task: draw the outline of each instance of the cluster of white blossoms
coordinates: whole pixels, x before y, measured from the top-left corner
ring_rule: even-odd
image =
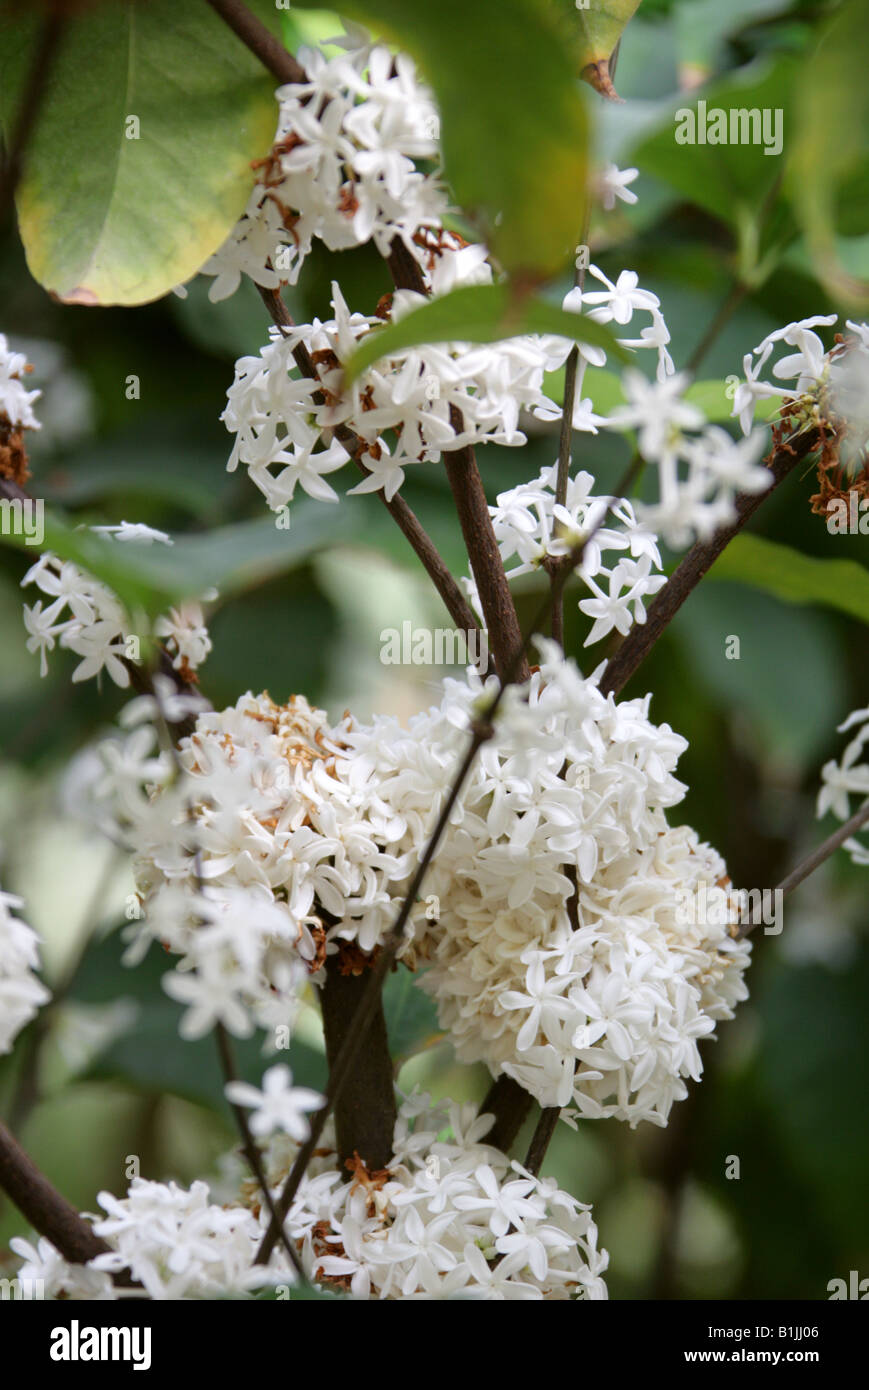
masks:
[[[869,384],[869,325],[851,320],[844,321],[850,336],[838,333],[833,347],[828,351],[815,328],[832,328],[838,321],[838,315],[816,316],[793,322],[769,334],[743,361],[744,380],[736,388],[732,414],[738,418],[745,435],[750,431],[757,401],[786,398],[790,403],[785,413],[798,419],[802,410],[807,423],[817,422],[818,416],[847,424],[855,453],[863,454],[869,435],[869,412],[866,401]],[[782,348],[794,350],[770,360]],[[772,374],[781,384],[765,379],[763,373]]]
[[[438,226],[448,207],[447,199],[437,173],[418,169],[417,161],[436,162],[439,152],[439,117],[430,90],[420,81],[412,58],[372,42],[364,31],[355,27],[341,38],[324,41],[345,48],[339,55],[327,58],[321,49],[303,48],[298,55],[309,80],[281,87],[276,94],[280,106],[275,146],[262,164],[245,213],[225,243],[201,269],[214,278],[210,299],[221,300],[236,291],[243,273],[265,288],[275,289],[281,282],[294,283],[316,237],[332,250],[345,250],[372,241],[384,256],[397,236],[421,262],[421,252],[414,238],[421,228]]]
[[[36,430],[41,427],[33,411],[33,405],[42,393],[37,389],[27,391],[22,379],[30,370],[25,354],[12,350],[5,335],[0,332],[0,439],[4,431],[29,429]]]
[[[106,1215],[93,1219],[95,1232],[112,1248],[84,1265],[68,1263],[48,1240],[42,1237],[35,1246],[20,1237],[10,1241],[10,1247],[24,1261],[17,1274],[24,1286],[41,1283],[43,1297],[104,1301],[122,1297],[125,1291],[114,1284],[112,1275],[129,1268],[136,1282],[156,1301],[219,1297],[248,1291],[263,1285],[263,1270],[252,1266],[259,1227],[249,1211],[240,1205],[225,1207],[211,1202],[208,1184],[196,1180],[188,1190],[173,1182],[163,1183],[136,1178],[122,1199],[102,1191],[97,1198]]]
[[[508,690],[494,736],[481,750],[425,882],[439,900],[439,922],[418,925],[414,958],[425,962],[420,986],[436,1000],[440,1021],[463,1061],[485,1061],[494,1074],[511,1074],[545,1106],[574,1106],[584,1116],[665,1123],[672,1102],[686,1095],[685,1079],[701,1074],[698,1042],[748,994],[742,976],[750,957],[748,945],[732,938],[739,911],[722,859],[687,827],[669,828],[664,811],[681,801],[685,787],[672,775],[686,740],[648,720],[648,698],[617,702],[565,661],[553,644],[541,643],[541,665],[524,691]],[[426,811],[429,826],[446,790],[443,769],[453,767],[467,721],[487,703],[471,673],[467,682],[445,681],[442,705],[412,719],[406,732],[388,717],[341,735],[365,771],[376,770],[379,795],[402,824]],[[685,914],[685,898],[698,893],[705,905],[699,914]]]
[[[822,785],[817,801],[817,814],[819,818],[831,811],[842,822],[847,821],[869,797],[869,761],[860,759],[869,741],[869,707],[853,711],[838,728],[838,733],[857,728],[856,732],[845,748],[840,761],[830,760],[824,766],[821,773]],[[854,836],[845,841],[844,848],[850,853],[854,864],[869,865],[869,845]],[[851,797],[860,798],[857,805],[851,806]]]
[[[701,1068],[697,1045],[747,992],[742,977],[751,949],[730,936],[739,913],[722,860],[687,827],[669,828],[665,814],[685,793],[673,773],[685,739],[648,720],[648,698],[616,703],[549,644],[541,641],[541,664],[526,687],[507,690],[492,737],[483,745],[430,868],[425,890],[439,901],[438,920],[412,913],[399,954],[432,998],[459,1056],[513,1076],[544,1105],[574,1106],[584,1115],[661,1122]],[[114,833],[134,847],[136,880],[145,916],[130,926],[132,964],[157,940],[178,959],[164,987],[185,1006],[182,1036],[199,1037],[219,1021],[237,1036],[292,1023],[304,979],[320,982],[326,956],[347,942],[370,954],[387,934],[451,785],[472,718],[484,716],[492,690],[471,670],[465,680],[444,680],[441,702],[402,725],[386,715],[362,725],[347,715],[336,727],[298,695],[281,707],[265,695],[246,695],[227,710],[198,712],[194,732],[178,743],[178,766],[156,748],[156,730],[133,709],[127,738],[102,744],[105,775],[93,788],[96,802],[113,806]],[[680,911],[686,896],[698,892],[706,905],[699,922]],[[105,828],[113,815],[93,816]]]
[[[739,492],[761,492],[773,481],[770,471],[758,462],[766,447],[766,431],[758,429],[739,442],[721,427],[708,424],[704,413],[684,396],[691,379],[683,372],[652,382],[632,367],[623,374],[626,403],[612,411],[607,424],[617,430],[636,430],[638,450],[644,461],[655,465],[658,487],[658,500],[635,504],[640,521],[675,549],[682,549],[696,540],[704,541],[735,518],[735,498]]]
[[[656,535],[638,520],[630,500],[593,493],[595,478],[585,470],[568,478],[564,503],[557,501],[557,464],[542,470],[537,479],[498,495],[496,505],[489,510],[508,580],[537,571],[550,559],[561,559],[587,537],[580,562],[573,571],[592,595],[579,601],[579,610],[594,620],[583,645],[592,645],[606,636],[614,629],[624,636],[635,622],[646,622],[645,600],[666,584]],[[475,610],[481,615],[479,597],[472,577],[463,581]],[[610,569],[604,564],[606,552],[617,553]]]
[[[15,914],[23,907],[23,900],[0,889],[0,1056],[8,1052],[21,1029],[33,1018],[38,1010],[50,997],[49,991],[35,973],[39,967],[39,945],[37,935],[30,926]]]
[[[33,583],[49,602],[42,599],[23,607],[28,652],[39,653],[41,676],[48,674],[48,653],[58,646],[82,658],[71,676],[76,683],[106,672],[114,683],[125,689],[131,682],[127,663],[140,660],[141,633],[151,631],[153,636],[164,642],[175,669],[188,679],[204,661],[212,648],[200,600],[185,600],[155,621],[152,629],[143,615],[132,617],[109,586],[87,573],[71,561],[64,561],[51,552],[44,552],[22,579],[22,588]],[[117,541],[138,544],[173,543],[170,537],[147,526],[123,522],[115,526],[96,526],[91,529]],[[210,601],[217,597],[213,590],[203,597]]]
[[[297,485],[317,500],[339,500],[324,477],[347,462],[348,451],[335,437],[327,444],[323,436],[340,427],[351,430],[359,441],[357,455],[369,474],[352,492],[382,490],[390,501],[402,484],[407,465],[439,461],[443,453],[486,441],[518,447],[527,441],[519,425],[520,410],[557,413],[557,408],[543,392],[544,374],[563,364],[571,345],[564,339],[524,336],[486,345],[443,343],[407,349],[380,360],[347,387],[342,367],[360,341],[380,322],[376,317],[350,312],[336,282],[332,293],[333,319],[273,332],[258,356],[239,359],[222,419],[236,437],[228,466],[232,471],[241,461],[273,510],[289,503]],[[492,272],[484,246],[463,244],[450,233],[443,233],[433,257],[430,288],[436,296],[460,285],[492,282]],[[387,313],[394,323],[426,302],[424,295],[408,290],[396,290]],[[301,343],[317,376],[300,375],[292,353]]]
[[[432,1108],[429,1096],[416,1094],[402,1104],[396,1124],[393,1155],[387,1169],[372,1173],[356,1162],[351,1182],[338,1169],[330,1123],[285,1221],[285,1230],[298,1251],[309,1280],[358,1299],[588,1300],[608,1297],[603,1277],[609,1257],[597,1248],[597,1230],[589,1208],[558,1188],[552,1179],[539,1179],[483,1141],[493,1118],[449,1102]],[[21,1282],[43,1280],[45,1297],[122,1298],[110,1275],[127,1268],[153,1299],[205,1298],[274,1286],[281,1298],[298,1278],[279,1242],[266,1269],[253,1263],[270,1217],[257,1183],[245,1180],[232,1204],[216,1206],[205,1182],[195,1182],[190,1189],[136,1178],[122,1199],[102,1192],[98,1200],[105,1213],[93,1226],[113,1249],[84,1266],[69,1266],[47,1240],[11,1242],[24,1263],[19,1271]],[[264,1154],[267,1182],[277,1198],[298,1148],[291,1136],[279,1131]]]
[[[130,962],[140,958],[155,939],[181,959],[166,981],[166,989],[187,1007],[181,1028],[185,1037],[200,1036],[220,1021],[235,1035],[292,1024],[300,982],[324,964],[329,936],[358,940],[363,949],[372,950],[395,914],[390,885],[407,877],[429,821],[420,815],[412,832],[377,801],[376,790],[341,753],[342,728],[332,732],[326,715],[298,696],[279,707],[266,695],[246,695],[227,710],[199,712],[194,732],[178,743],[179,772],[165,753],[155,757],[157,732],[146,717],[122,740],[108,740],[100,746],[106,774],[92,786],[95,820],[105,827],[113,812],[116,829],[135,850],[134,868],[146,915],[131,927]]]

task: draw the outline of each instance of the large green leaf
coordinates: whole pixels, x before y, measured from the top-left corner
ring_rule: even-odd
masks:
[[[869,623],[869,569],[852,560],[822,559],[803,554],[789,547],[755,535],[741,534],[730,543],[710,572],[711,579],[736,581],[762,589],[785,601],[800,604],[822,604]]]
[[[869,131],[869,84],[866,71],[869,64],[869,28],[864,0],[849,0],[833,16],[817,50],[806,61],[799,77],[799,98],[794,111],[795,128],[788,172],[791,196],[813,252],[818,270],[832,292],[838,297],[863,308],[869,303],[869,280],[851,275],[837,256],[835,236],[840,202],[851,202],[849,180],[859,173],[865,199],[867,135]]]
[[[602,347],[623,360],[627,360],[627,352],[619,346],[609,328],[593,321],[587,316],[566,311],[537,296],[517,295],[508,284],[463,287],[429,301],[395,323],[370,331],[345,365],[346,380],[352,381],[379,359],[418,345],[453,341],[460,342],[489,343],[524,334],[552,334]]]
[[[505,267],[534,282],[561,268],[581,235],[586,197],[588,122],[569,51],[571,32],[567,19],[550,4],[532,0],[438,0],[437,4],[391,0],[344,0],[339,7],[341,14],[369,25],[372,30],[412,54],[433,88],[439,104],[446,175],[462,208],[479,223],[489,245]],[[317,8],[317,0],[297,0],[297,4]]]
[[[192,275],[223,240],[243,210],[252,185],[251,161],[268,150],[276,126],[275,81],[203,0],[116,0],[85,7],[68,23],[26,155],[25,173],[17,197],[20,226],[29,266],[35,278],[62,301],[80,304],[133,304],[153,300]],[[15,120],[42,19],[35,5],[28,16],[14,11],[0,21],[3,80],[0,86],[0,113],[7,133]],[[256,0],[264,16],[277,28],[276,7]]]
[[[702,92],[680,95],[670,105],[658,131],[636,144],[629,157],[647,174],[652,174],[684,197],[728,223],[736,233],[742,255],[741,273],[747,278],[755,271],[760,252],[758,241],[761,213],[781,175],[791,115],[790,106],[795,59],[784,55],[771,64],[756,64],[704,88]],[[708,138],[716,123],[712,113],[719,111],[726,113],[728,143],[711,143]],[[744,123],[732,112],[761,112],[760,142],[740,143],[743,133],[755,135],[755,119]],[[792,228],[782,224],[775,227],[776,240],[783,241],[792,236]],[[763,143],[763,113],[767,113],[767,144]],[[776,135],[782,138],[778,154],[765,152],[776,148]],[[729,143],[732,123],[737,142]]]

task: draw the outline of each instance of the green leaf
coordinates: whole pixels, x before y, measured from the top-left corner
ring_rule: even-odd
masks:
[[[763,765],[785,766],[793,776],[810,768],[829,742],[830,710],[838,709],[846,697],[847,677],[842,649],[827,614],[806,607],[791,605],[743,583],[702,583],[675,617],[672,627],[690,665],[692,698],[708,713],[709,702],[736,718],[756,759]],[[731,638],[739,637],[739,659],[732,659]],[[707,575],[710,581],[716,576],[718,561]]]
[[[578,73],[597,90],[611,99],[617,99],[610,72],[610,61],[624,30],[638,8],[642,0],[592,0],[586,8],[577,8],[575,0],[559,0],[559,4],[570,13],[576,26],[576,36],[573,47]]]
[[[781,155],[767,154],[764,143],[715,144],[699,140],[710,133],[713,110],[722,110],[727,113],[729,137],[732,111],[782,111],[782,134],[786,138],[790,116],[789,103],[795,64],[791,57],[779,57],[773,65],[755,65],[704,88],[701,94],[681,94],[670,106],[659,131],[636,144],[630,158],[647,174],[654,175],[689,201],[709,211],[736,229],[743,242],[757,225],[761,208],[781,173]],[[767,133],[775,136],[774,126]],[[706,108],[698,110],[701,100]]]
[[[834,972],[814,964],[801,967],[779,965],[762,988],[757,1001],[763,1030],[759,1052],[761,1073],[768,1102],[796,1168],[810,1181],[814,1199],[850,1249],[859,1250],[869,1239],[869,1208],[864,1200],[869,1132],[869,1108],[854,1099],[865,1095],[869,1080],[869,1031],[867,1027],[866,999],[869,988],[869,953],[864,947],[847,969]],[[818,1280],[819,1296],[825,1296],[827,1279],[834,1275],[848,1277],[848,1267],[826,1271]],[[788,910],[785,906],[784,934],[788,932]]]
[[[400,964],[398,969],[389,975],[383,989],[383,1001],[391,1056],[400,1064],[441,1037],[437,1019],[437,1010],[434,1001],[418,987],[419,975]]]
[[[593,321],[587,316],[566,311],[537,296],[517,296],[508,284],[465,286],[433,299],[394,323],[371,331],[345,364],[346,380],[351,383],[368,367],[382,358],[418,345],[448,342],[492,343],[507,338],[529,334],[551,334],[600,346],[625,361],[627,355],[608,328]]]
[[[177,537],[170,548],[161,543],[146,545],[108,539],[86,528],[74,528],[46,509],[44,549],[72,562],[110,587],[131,614],[141,610],[152,614],[185,597],[197,597],[216,585],[222,600],[296,567],[321,548],[352,536],[360,514],[349,498],[338,508],[303,502],[291,510],[291,530],[278,529],[274,518],[267,517]],[[1,538],[15,547],[29,550],[23,537],[11,533]]]
[[[79,1004],[103,1004],[122,999],[132,1000],[137,1010],[130,1030],[115,1039],[88,1066],[87,1078],[119,1081],[148,1093],[169,1093],[204,1105],[228,1116],[228,1109],[223,1093],[224,1081],[214,1040],[211,1036],[191,1041],[181,1039],[177,1028],[184,1009],[165,994],[161,979],[174,963],[159,947],[152,947],[145,959],[133,968],[121,964],[123,946],[116,931],[87,950],[69,994]],[[326,1079],[325,1056],[306,1043],[294,1039],[289,1050],[268,1058],[263,1053],[261,1036],[233,1042],[240,1077],[259,1085],[264,1070],[278,1060],[289,1063],[295,1083],[322,1090]]]
[[[852,560],[822,559],[805,555],[789,547],[755,535],[743,534],[734,538],[710,571],[709,579],[732,580],[762,589],[787,602],[799,604],[819,604],[836,609],[869,624],[869,569]]]
[[[577,242],[584,222],[587,170],[587,116],[569,52],[570,26],[551,4],[530,0],[442,0],[436,4],[391,0],[344,0],[339,12],[362,23],[414,56],[435,93],[441,115],[441,139],[446,175],[463,210],[478,222],[487,243],[504,266],[533,283],[559,270]],[[297,4],[316,7],[317,0],[297,0]]]
[[[220,245],[244,209],[252,184],[251,161],[267,152],[276,128],[275,81],[204,1],[180,5],[174,0],[122,0],[86,7],[69,19],[27,152],[24,176],[17,195],[20,228],[29,266],[34,277],[61,301],[80,304],[136,304],[153,300],[191,276]],[[7,133],[14,124],[42,20],[37,5],[27,17],[6,17],[0,22],[3,80],[0,90],[0,115]],[[256,0],[263,15],[277,29],[275,6]]]
[[[769,15],[778,13],[782,10],[781,0],[728,0],[726,7],[717,0],[680,0],[674,10],[674,25],[679,61],[680,74],[696,79],[710,76],[724,55],[726,38],[735,34],[747,24],[757,24]]]
[[[864,0],[851,0],[834,13],[817,50],[807,58],[799,77],[799,98],[794,111],[795,127],[788,170],[788,184],[794,204],[812,250],[819,275],[833,295],[863,309],[869,304],[869,279],[852,275],[838,257],[835,237],[839,204],[852,177],[859,173],[865,190],[867,131],[869,127],[869,84],[866,79],[869,62],[869,34]]]

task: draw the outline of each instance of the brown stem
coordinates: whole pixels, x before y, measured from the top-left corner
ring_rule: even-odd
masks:
[[[239,0],[208,0],[209,4],[267,69],[282,83],[304,84],[308,79],[304,69],[262,22]]]
[[[772,485],[761,493],[741,493],[736,500],[734,521],[706,542],[696,544],[688,553],[651,604],[644,624],[634,626],[603,672],[599,688],[605,694],[611,692],[618,694],[635,673],[682,605],[728,544],[741,530],[762,503],[818,444],[818,430],[811,430],[779,445],[771,461]]]
[[[443,453],[443,462],[456,506],[466,548],[478,590],[496,670],[503,681],[518,658],[519,668],[515,678],[521,682],[528,678],[529,669],[524,657],[524,646],[518,618],[494,532],[485,492],[473,449],[469,445]],[[391,244],[387,262],[396,287],[428,295],[428,290],[420,265],[397,236]],[[450,407],[451,426],[459,433],[465,428],[461,411],[455,407]]]
[[[109,1253],[110,1248],[67,1200],[58,1192],[21,1147],[10,1131],[0,1121],[0,1186],[39,1234],[45,1236],[69,1263],[84,1264],[101,1254]]]
[[[367,984],[366,972],[360,975],[342,973],[340,952],[328,958],[321,1000],[327,1056],[331,1073],[345,1043],[355,1041],[353,1067],[349,1074],[342,1102],[335,1112],[337,1144],[340,1166],[358,1156],[370,1171],[386,1169],[392,1158],[396,1108],[393,1073],[382,1001],[379,997],[364,1039],[351,1033],[350,1026]]]
[[[480,1108],[480,1114],[489,1113],[495,1115],[495,1123],[485,1137],[485,1142],[509,1153],[524,1122],[531,1109],[533,1102],[532,1096],[514,1080],[503,1073],[492,1084]]]
[[[395,923],[383,941],[356,1002],[355,1010],[344,1031],[343,1039],[331,1062],[324,1104],[312,1117],[310,1136],[298,1153],[278,1203],[278,1220],[285,1219],[318,1143],[329,1115],[344,1092],[357,1063],[357,1055],[366,1045],[368,1029],[376,1019],[381,1006],[381,993],[384,980],[394,961],[402,941],[405,927],[429,866],[436,852],[479,748],[494,733],[489,722],[474,723],[469,745],[429,840],[413,876]],[[257,1253],[256,1262],[267,1263],[277,1237],[277,1224],[273,1218]],[[503,692],[503,686],[492,703],[491,712],[493,716]]]
[[[458,450],[444,453],[443,460],[480,598],[496,669],[502,681],[518,659],[520,663],[516,679],[521,682],[527,679],[529,674],[521,630],[494,531],[483,485],[473,450],[467,446]]]

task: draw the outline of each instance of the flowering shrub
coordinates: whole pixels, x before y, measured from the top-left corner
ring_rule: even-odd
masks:
[[[697,365],[667,323],[667,300],[607,254],[627,216],[645,216],[639,169],[613,163],[587,125],[613,90],[613,49],[637,4],[614,5],[606,42],[571,13],[579,47],[568,64],[558,8],[542,7],[527,63],[548,132],[532,158],[516,121],[486,166],[486,100],[459,102],[427,37],[431,18],[408,18],[396,45],[355,25],[290,52],[230,4],[199,20],[226,41],[222,11],[279,83],[256,119],[273,132],[227,181],[197,259],[176,247],[141,275],[187,315],[208,276],[206,315],[257,310],[258,351],[239,350],[222,409],[234,503],[253,517],[204,536],[123,520],[67,526],[54,506],[39,556],[26,566],[22,645],[51,680],[73,652],[70,680],[133,690],[78,747],[64,778],[65,811],[113,845],[132,876],[120,936],[131,981],[158,967],[183,1049],[214,1040],[221,1063],[220,1104],[234,1116],[241,1146],[207,1182],[131,1172],[97,1197],[100,1211],[60,1225],[48,1185],[21,1208],[37,1237],[11,1239],[20,1279],[41,1281],[49,1298],[171,1300],[321,1291],[355,1299],[602,1300],[608,1261],[591,1208],[540,1171],[556,1128],[560,1144],[616,1118],[635,1130],[666,1129],[675,1105],[702,1083],[710,1044],[750,995],[753,916],[723,857],[694,822],[688,736],[662,720],[667,708],[640,668],[678,611],[724,550],[761,570],[759,587],[868,616],[864,574],[849,600],[795,558],[750,550],[743,527],[792,474],[816,469],[815,513],[867,492],[869,327],[857,317],[820,313],[769,331],[727,382],[697,382]],[[459,630],[487,634],[490,668],[435,676],[422,709],[371,708],[364,681],[342,717],[316,705],[317,693],[271,694],[231,656],[233,699],[210,686],[225,609],[274,564],[274,536],[309,560],[308,533],[331,539],[377,507],[390,511]],[[822,769],[817,812],[833,811],[843,828],[763,890],[788,894],[840,846],[866,865],[869,711],[859,708],[840,725],[852,742]],[[41,1008],[62,1008],[39,978],[39,944],[18,896],[0,892],[0,1052],[7,1053]],[[7,517],[36,502],[24,437],[39,428],[41,387],[26,388],[27,354],[0,334],[0,488]],[[122,266],[73,287],[53,265],[41,277],[58,298],[78,303],[142,302]],[[449,499],[449,556],[461,536],[467,565],[445,560],[409,504],[415,486]],[[741,274],[719,324],[764,276],[759,231],[741,242]],[[412,1040],[398,1047],[382,1001],[405,988]],[[454,1062],[401,1076],[405,1052],[425,1054],[434,1041]],[[631,463],[623,474],[583,467],[590,442]],[[504,470],[488,500],[475,451],[495,448]],[[31,1162],[0,1127],[0,1185],[6,1175]],[[525,1161],[513,1154],[523,1122],[534,1115]],[[331,308],[305,314],[320,278]],[[316,1084],[295,1060],[319,1049]],[[246,526],[238,564],[221,559]],[[46,178],[37,144],[26,178]],[[255,1045],[240,1072],[234,1046]],[[360,264],[379,292],[360,292]],[[580,94],[577,71],[603,96]],[[545,178],[551,205],[533,206]]]

